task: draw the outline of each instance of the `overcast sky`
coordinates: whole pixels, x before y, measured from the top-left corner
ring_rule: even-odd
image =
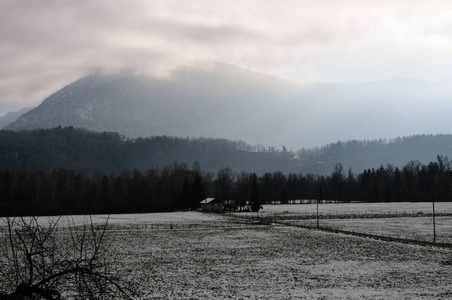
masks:
[[[241,0],[217,1],[213,0],[199,1],[106,0],[102,1],[82,0],[72,1],[50,0],[42,1],[0,0],[0,114],[25,106],[38,104],[48,95],[67,84],[99,68],[133,67],[162,72],[187,60],[212,60],[236,64],[250,69],[301,82],[320,81],[324,82],[367,81],[390,79],[394,77],[413,77],[431,80],[450,79],[452,66],[452,1],[382,0],[329,0],[257,1]]]

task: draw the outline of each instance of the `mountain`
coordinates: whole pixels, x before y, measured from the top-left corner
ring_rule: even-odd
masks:
[[[324,145],[333,141],[364,140],[423,134],[448,134],[452,127],[452,120],[448,114],[452,109],[452,84],[448,82],[430,82],[421,80],[397,78],[378,82],[297,85],[293,83],[231,65],[219,63],[205,63],[180,67],[164,77],[155,77],[132,71],[113,73],[97,73],[82,78],[68,85],[47,98],[37,107],[6,127],[9,130],[16,130],[65,126],[83,127],[97,131],[114,131],[129,137],[143,137],[161,135],[189,137],[223,138],[233,140],[242,140],[255,145],[259,144],[294,149]]]
[[[286,109],[282,95],[295,88],[292,84],[270,77],[225,64],[210,64],[201,66],[180,68],[173,72],[169,78],[157,78],[126,71],[115,74],[97,73],[83,78],[67,86],[44,100],[42,104],[4,129],[15,130],[68,126],[81,127],[97,131],[114,131],[129,137],[143,137],[161,135],[188,137],[225,138],[235,140],[248,140],[253,143],[266,142],[269,135],[274,136],[286,125],[280,117]]]
[[[17,111],[11,112],[2,117],[0,117],[0,129],[4,128],[6,126],[11,123],[15,121],[22,115],[32,109],[34,108],[30,107],[26,107],[28,108],[23,108]]]

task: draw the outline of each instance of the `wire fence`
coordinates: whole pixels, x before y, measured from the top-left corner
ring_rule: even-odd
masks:
[[[256,223],[255,220],[244,220],[233,218],[229,218],[222,222],[202,222],[198,223],[176,222],[154,223],[132,224],[125,223],[117,224],[107,224],[106,230],[111,232],[116,231],[143,231],[150,230],[148,231],[159,230],[214,230],[235,229],[239,229],[255,227],[257,225],[262,225],[260,222]],[[76,225],[74,226],[64,226],[56,227],[52,230],[55,232],[63,232],[84,230],[82,225]],[[4,226],[0,226],[0,235],[8,234],[8,227]],[[94,228],[102,228],[105,224],[96,224]]]
[[[434,246],[446,248],[452,248],[452,212],[436,212],[434,216],[443,221],[436,225],[436,232],[434,233],[432,221],[433,213],[383,212],[345,213],[341,212],[336,214],[330,212],[317,215],[312,213],[274,214],[235,215],[236,217],[266,224],[272,224],[297,227],[324,231],[377,239],[387,241],[391,241],[408,244],[413,244],[427,246]]]
[[[299,220],[322,219],[352,219],[375,218],[403,218],[426,217],[433,217],[433,213],[429,212],[415,211],[410,212],[404,211],[402,212],[398,211],[394,212],[388,211],[360,211],[344,212],[319,212],[318,214],[315,212],[282,213],[266,214],[243,215],[247,218],[254,218],[257,216],[263,218],[271,218],[277,220]],[[435,216],[442,217],[448,216],[452,216],[452,211],[442,211],[440,212],[435,212]]]

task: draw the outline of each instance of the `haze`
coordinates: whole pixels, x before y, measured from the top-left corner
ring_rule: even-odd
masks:
[[[225,62],[299,83],[322,82],[378,81],[400,77],[439,81],[451,78],[448,72],[452,64],[452,4],[448,1],[304,1],[163,1],[37,1],[8,0],[0,2],[0,115],[31,105],[37,105],[47,96],[80,77],[100,69],[135,68],[164,77],[173,68],[188,61],[199,60]],[[420,108],[430,105],[427,97],[411,102],[410,90],[405,89],[404,99],[394,102],[393,108],[409,120],[410,105]],[[449,128],[451,124],[441,124],[442,131],[431,125],[433,121],[428,119],[429,127],[403,131],[409,133],[441,133]],[[441,91],[443,98],[435,100],[435,105],[446,103],[448,94]],[[346,101],[341,109],[353,111],[353,101]],[[392,136],[380,136],[376,127],[374,136],[390,138],[398,135],[397,129]],[[355,138],[340,133],[341,138]],[[446,80],[441,86],[449,86]]]

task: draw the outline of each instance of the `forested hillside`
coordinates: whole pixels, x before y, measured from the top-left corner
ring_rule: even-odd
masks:
[[[150,168],[166,167],[176,161],[190,165],[196,162],[200,163],[203,169],[208,172],[215,172],[222,168],[228,167],[234,170],[261,173],[280,169],[286,172],[296,171],[297,167],[290,153],[282,153],[272,149],[248,145],[244,142],[219,139],[198,139],[178,138],[162,136],[158,137],[131,139],[126,139],[118,134],[110,132],[97,133],[71,127],[62,128],[58,127],[53,129],[15,132],[11,131],[0,131],[0,170],[39,171],[49,172],[53,170],[64,169],[91,174],[95,171],[105,174],[114,173],[120,173],[125,170],[135,170],[144,171]]]
[[[0,131],[0,170],[37,171],[49,172],[53,170],[64,169],[91,174],[95,171],[105,174],[114,173],[118,174],[125,170],[137,170],[143,172],[148,169],[165,167],[176,161],[192,166],[195,162],[199,163],[204,171],[216,173],[219,169],[226,168],[239,172],[244,171],[261,175],[267,172],[297,173],[327,175],[331,173],[334,164],[341,163],[346,170],[351,169],[353,173],[359,173],[367,169],[378,169],[382,166],[390,165],[401,168],[409,161],[418,161],[424,164],[436,160],[437,154],[452,157],[452,135],[424,135],[400,138],[388,141],[382,140],[337,142],[321,147],[294,151],[282,148],[249,145],[244,142],[221,139],[187,138],[178,138],[165,136],[133,139],[127,139],[117,133],[109,132],[98,133],[71,127],[51,129],[40,129],[32,131]]]
[[[281,151],[273,147],[253,146],[243,142],[218,139],[188,139],[169,137],[126,139],[118,134],[109,132],[97,133],[81,129],[57,127],[53,129],[15,132],[0,130],[0,214],[7,215],[26,214],[105,213],[165,211],[193,208],[206,196],[237,200],[242,205],[252,199],[260,203],[287,202],[296,199],[312,199],[350,201],[429,201],[433,199],[448,201],[452,198],[452,173],[450,160],[444,154],[434,155],[433,159],[421,162],[415,158],[427,157],[433,150],[450,149],[452,135],[416,136],[386,141],[355,141],[334,143],[320,148],[300,150],[295,154],[284,147]],[[366,165],[362,170],[353,170],[346,164],[356,162]],[[390,162],[404,159],[404,164],[394,165]]]
[[[452,157],[452,135],[448,134],[440,135],[417,135],[406,137],[399,137],[394,139],[362,140],[364,141],[353,140],[344,142],[340,141],[323,146],[307,149],[301,149],[296,151],[296,155],[300,158],[303,169],[303,173],[326,174],[330,173],[332,169],[332,165],[339,162],[346,168],[351,167],[353,172],[361,172],[366,169],[378,168],[384,166],[390,165],[401,168],[409,161],[418,161],[424,164],[435,161],[438,154],[446,156]]]

